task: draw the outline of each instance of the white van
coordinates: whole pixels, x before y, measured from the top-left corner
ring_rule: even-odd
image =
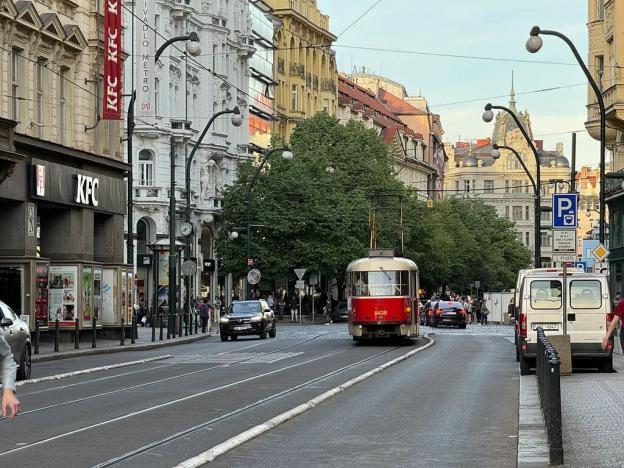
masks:
[[[536,352],[537,328],[541,326],[547,335],[560,335],[565,332],[570,336],[572,359],[593,359],[601,372],[612,372],[613,337],[606,351],[601,349],[601,342],[606,333],[607,324],[611,317],[611,301],[607,276],[599,273],[586,273],[573,270],[567,273],[565,292],[562,288],[563,271],[540,271],[530,272],[525,275],[519,292],[518,327],[518,349],[521,375],[527,375],[534,364]],[[564,295],[566,299],[566,315],[564,324],[564,309],[562,301]]]

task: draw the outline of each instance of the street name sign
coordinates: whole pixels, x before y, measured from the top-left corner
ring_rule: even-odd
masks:
[[[578,198],[576,193],[555,193],[552,198],[553,220],[553,229],[576,229],[578,226],[577,211]]]
[[[574,229],[554,229],[553,232],[553,254],[576,254],[577,244],[577,231]]]
[[[294,271],[300,281],[303,277],[305,274],[307,270],[302,268],[296,268],[298,269],[294,269]]]
[[[607,258],[610,253],[610,252],[601,242],[592,252],[593,257],[600,262],[602,262]]]
[[[576,254],[553,254],[552,258],[554,262],[560,263],[569,262],[573,262],[577,260],[577,258]]]

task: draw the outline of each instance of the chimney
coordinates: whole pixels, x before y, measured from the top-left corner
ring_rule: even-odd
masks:
[[[543,150],[543,140],[535,140],[534,142],[537,149],[539,150]]]

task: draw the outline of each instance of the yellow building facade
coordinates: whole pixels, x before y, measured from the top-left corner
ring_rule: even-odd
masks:
[[[330,48],[336,37],[329,30],[329,17],[320,13],[315,0],[267,0],[266,3],[273,8],[273,13],[282,23],[281,27],[276,31],[274,41],[277,48],[274,67],[274,76],[277,83],[275,95],[276,126],[275,130],[278,136],[287,141],[298,122],[324,111],[332,115],[336,115],[337,97],[337,81],[338,77],[335,57],[335,53]]]

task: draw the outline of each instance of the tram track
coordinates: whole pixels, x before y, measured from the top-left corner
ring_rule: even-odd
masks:
[[[160,379],[148,381],[143,383],[83,397],[38,408],[20,413],[21,417],[48,410],[108,396],[131,390],[135,390],[141,388],[199,374],[213,370],[228,367],[233,365],[247,362],[265,356],[278,353],[297,347],[321,337],[337,332],[324,333],[294,344],[275,350],[266,352],[250,357],[227,363],[211,366],[197,370],[175,375]],[[179,363],[172,363],[134,372],[137,373],[176,365]],[[251,348],[260,344],[257,344],[241,348],[237,348],[237,351]],[[99,379],[84,382],[91,383]],[[226,352],[218,354],[226,354]],[[344,348],[345,350],[350,348]]]
[[[401,348],[401,345],[393,348],[386,350],[337,369],[266,397],[217,417],[178,432],[160,440],[155,441],[94,466],[93,468],[106,468],[131,459],[148,451],[199,431],[227,419],[263,405],[275,400],[291,394],[304,388],[329,378],[345,372],[353,368],[377,358],[395,351]]]

